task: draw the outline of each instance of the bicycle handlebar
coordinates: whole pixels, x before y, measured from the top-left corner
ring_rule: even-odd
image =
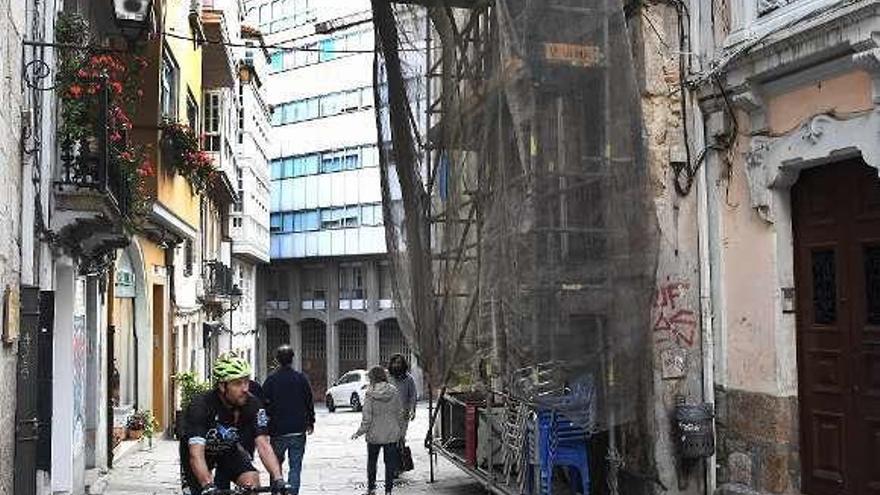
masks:
[[[221,490],[215,491],[216,495],[249,495],[265,493],[272,493],[273,488],[269,487],[254,487],[252,488],[237,488],[229,490]]]

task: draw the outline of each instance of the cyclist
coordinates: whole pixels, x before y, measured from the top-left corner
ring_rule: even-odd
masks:
[[[195,495],[211,495],[218,492],[212,471],[224,479],[231,480],[240,487],[250,488],[259,486],[259,473],[252,463],[251,453],[255,447],[272,480],[272,493],[287,494],[289,488],[282,476],[281,468],[273,451],[268,434],[268,417],[260,400],[248,393],[251,370],[248,362],[236,356],[222,355],[217,360],[213,369],[214,389],[194,397],[184,414],[183,433],[180,440],[180,458],[184,493]]]

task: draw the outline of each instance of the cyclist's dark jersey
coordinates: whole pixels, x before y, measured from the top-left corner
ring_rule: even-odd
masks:
[[[250,467],[250,455],[254,450],[256,437],[268,434],[268,417],[259,399],[249,394],[245,405],[236,409],[231,409],[224,404],[215,389],[195,396],[186,410],[180,443],[181,465],[185,482],[191,486],[195,481],[189,461],[189,445],[198,444],[205,445],[205,455],[209,469],[220,468],[239,472],[226,473],[234,480],[244,471],[256,470]],[[237,410],[239,418],[234,417]]]

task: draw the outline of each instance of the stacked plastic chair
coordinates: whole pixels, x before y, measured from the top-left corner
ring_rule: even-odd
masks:
[[[556,467],[564,467],[569,469],[572,492],[589,495],[590,479],[588,441],[594,432],[595,418],[595,392],[591,381],[587,380],[574,386],[563,395],[552,397],[546,396],[542,398],[530,424],[527,446],[530,461],[529,472],[529,491],[534,495],[552,495],[553,485],[553,474]]]

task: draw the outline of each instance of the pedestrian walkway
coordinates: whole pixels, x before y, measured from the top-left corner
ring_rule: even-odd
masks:
[[[357,429],[361,415],[347,410],[339,410],[334,414],[318,410],[315,434],[309,437],[304,464],[301,495],[319,494],[340,495],[351,495],[365,492],[366,468],[366,447],[363,439],[352,441],[349,436]],[[119,460],[104,483],[98,484],[103,489],[93,492],[108,495],[166,495],[179,494],[179,470],[177,444],[172,441],[158,441],[150,450],[136,450]],[[400,494],[475,495],[484,493],[481,487],[462,472],[441,458],[435,468],[436,483],[429,485],[429,467],[427,451],[422,446],[428,421],[426,408],[421,407],[409,431],[408,442],[413,451],[416,470],[403,475],[395,492]],[[263,481],[268,483],[268,477],[264,472]]]

